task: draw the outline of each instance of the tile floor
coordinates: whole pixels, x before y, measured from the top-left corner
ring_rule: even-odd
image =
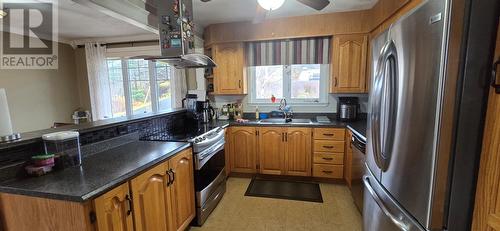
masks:
[[[286,231],[300,231],[304,230],[325,231],[351,231],[362,230],[362,219],[352,200],[349,189],[345,185],[329,184],[321,183],[320,186],[324,202],[322,203],[306,202],[290,200],[262,198],[258,197],[248,197],[244,196],[251,179],[230,177],[227,183],[227,191],[220,203],[202,227],[191,227],[188,231]]]

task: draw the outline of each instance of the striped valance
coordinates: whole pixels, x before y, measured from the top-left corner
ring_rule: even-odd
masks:
[[[261,41],[257,42],[248,42],[246,46],[247,62],[248,66],[282,65],[297,64],[326,64],[330,63],[330,51],[331,37],[316,37],[314,38],[308,38],[284,40]]]

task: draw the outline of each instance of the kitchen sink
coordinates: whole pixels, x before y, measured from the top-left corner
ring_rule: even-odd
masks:
[[[292,120],[287,122],[285,119],[281,118],[271,118],[269,119],[265,119],[259,120],[259,123],[266,124],[308,124],[313,122],[309,119],[290,119]]]

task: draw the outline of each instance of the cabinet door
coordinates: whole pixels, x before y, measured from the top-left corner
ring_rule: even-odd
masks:
[[[243,43],[224,43],[220,44],[214,45],[213,54],[214,60],[217,65],[214,69],[215,87],[215,94],[246,94],[246,87],[245,89],[246,81],[244,67],[244,50]]]
[[[311,128],[293,128],[291,127],[287,129],[285,140],[286,145],[285,152],[286,171],[286,175],[303,176],[311,176],[311,164],[312,154],[311,141],[312,137]]]
[[[131,206],[129,189],[128,182],[117,187],[95,199],[94,203],[97,220],[97,227],[99,231],[133,231],[133,225],[132,210]]]
[[[253,127],[232,127],[230,130],[230,156],[231,168],[230,166],[232,172],[247,173],[256,173],[256,129]]]
[[[366,92],[366,79],[367,35],[339,35],[333,37],[333,58],[332,73],[333,73],[331,81],[330,93],[362,93]]]
[[[167,185],[167,178],[168,163],[166,162],[154,167],[131,180],[130,184],[132,189],[135,226],[135,231],[164,230],[173,230],[172,223],[173,225],[172,214],[170,189]]]
[[[258,149],[260,165],[260,173],[267,174],[280,175],[284,173],[284,134],[285,130],[279,127],[259,127],[258,130]]]
[[[173,178],[173,182],[170,186],[172,199],[172,211],[174,226],[174,230],[185,230],[191,221],[195,216],[194,180],[193,159],[193,155],[191,149],[187,149],[173,157],[169,162],[169,164]]]

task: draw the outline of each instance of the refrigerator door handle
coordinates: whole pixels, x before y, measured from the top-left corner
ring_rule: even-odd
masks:
[[[381,153],[380,124],[381,108],[382,98],[382,94],[384,83],[384,78],[386,74],[386,58],[387,48],[389,40],[383,47],[380,55],[378,59],[378,66],[376,72],[373,89],[372,95],[374,99],[370,106],[371,106],[371,114],[370,118],[371,124],[372,148],[375,162],[379,169],[383,169],[382,159],[380,153]]]
[[[407,231],[411,230],[410,229],[407,224],[404,223],[389,211],[389,210],[377,194],[371,185],[370,181],[370,177],[365,175],[364,177],[363,175],[363,182],[366,188],[373,199],[382,211],[396,226],[402,230]]]
[[[383,125],[384,132],[379,136],[383,139],[380,144],[381,152],[380,154],[382,166],[383,166],[382,170],[386,170],[388,168],[392,154],[392,148],[394,140],[394,128],[396,116],[397,90],[397,57],[394,45],[391,41],[388,53],[385,59],[387,68],[385,77],[386,85],[384,83],[386,95],[384,95],[384,100],[386,103],[386,108],[383,108],[384,116],[380,119],[384,121]]]
[[[384,46],[379,61],[378,71],[373,90],[375,98],[372,105],[372,111],[371,122],[372,126],[371,133],[373,139],[372,146],[376,164],[383,171],[387,170],[389,165],[392,148],[392,141],[394,137],[394,121],[396,117],[397,89],[397,57],[395,45],[392,41],[388,41]]]

